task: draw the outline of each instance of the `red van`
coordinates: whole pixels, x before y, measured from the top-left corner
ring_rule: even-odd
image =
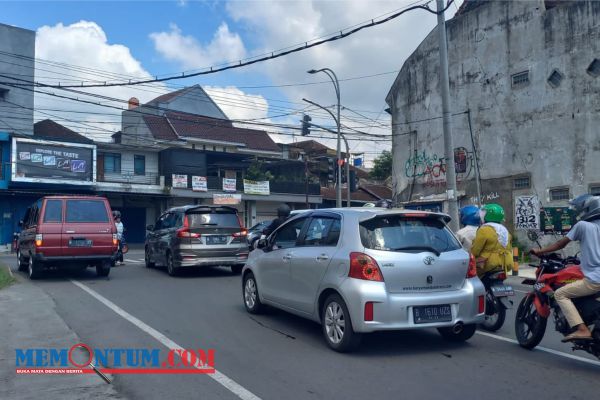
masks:
[[[20,224],[22,228],[19,238],[19,244],[17,253],[19,270],[27,270],[30,278],[36,280],[44,269],[60,269],[72,267],[84,268],[94,266],[99,276],[108,276],[115,259],[118,247],[116,228],[108,200],[104,197],[88,196],[47,196],[42,198],[28,208],[24,217]]]

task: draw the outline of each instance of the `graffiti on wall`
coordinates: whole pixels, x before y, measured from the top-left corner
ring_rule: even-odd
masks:
[[[515,229],[525,229],[523,230],[531,229],[540,230],[540,203],[537,196],[517,196],[515,204],[515,217],[514,221]]]
[[[405,163],[405,174],[407,178],[413,178],[417,182],[429,187],[444,187],[446,184],[446,172],[447,164],[444,158],[436,153],[429,153],[424,150],[421,152],[415,152]],[[473,167],[473,156],[463,147],[454,148],[455,168],[457,181],[461,181],[467,178],[471,174]]]

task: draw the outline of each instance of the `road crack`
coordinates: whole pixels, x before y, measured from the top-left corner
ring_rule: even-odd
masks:
[[[261,326],[268,329],[280,334],[290,339],[294,340],[297,338],[293,336],[277,329],[269,326],[256,319],[252,317],[248,317],[252,320]]]

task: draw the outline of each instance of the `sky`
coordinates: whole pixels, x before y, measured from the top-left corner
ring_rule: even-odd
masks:
[[[36,81],[47,83],[68,82],[113,81],[166,76],[201,70],[298,45],[381,17],[414,3],[427,2],[411,0],[335,0],[323,1],[301,0],[269,1],[265,0],[203,1],[181,0],[161,1],[1,1],[0,22],[36,31]],[[233,70],[147,86],[83,89],[89,92],[116,99],[101,101],[105,105],[125,108],[124,101],[134,96],[145,102],[165,92],[200,83],[230,119],[299,126],[304,112],[312,116],[314,123],[331,128],[336,125],[330,116],[301,100],[305,98],[328,108],[336,104],[334,87],[324,73],[309,75],[306,70],[330,67],[339,78],[342,109],[342,125],[373,134],[391,134],[390,117],[385,111],[385,98],[402,64],[436,24],[436,15],[417,9],[379,26],[366,29],[344,39],[276,59]],[[98,140],[109,140],[110,134],[120,129],[120,112],[116,109],[35,94],[36,120],[50,118]],[[391,148],[391,141],[356,136],[349,136],[351,152],[363,152],[368,165],[382,150]],[[270,132],[278,131],[285,134],[271,136],[279,143],[306,139],[289,134],[298,132],[271,127],[263,128]],[[328,134],[313,132],[310,137],[335,148],[335,140],[321,139]],[[49,90],[53,92],[98,102],[97,98]],[[462,0],[447,11],[447,19],[454,15]],[[435,8],[435,0],[429,6]]]

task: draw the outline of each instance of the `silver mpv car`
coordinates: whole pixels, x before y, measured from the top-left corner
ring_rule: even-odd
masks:
[[[435,327],[447,340],[458,341],[468,340],[475,333],[476,325],[484,320],[485,289],[476,275],[475,260],[466,252],[446,224],[451,219],[447,214],[373,208],[349,208],[316,210],[293,217],[265,239],[260,240],[257,249],[251,252],[242,273],[243,281],[243,300],[248,313],[259,313],[266,304],[321,323],[324,336],[328,345],[336,351],[348,351],[359,345],[361,334],[377,331],[428,328]]]

